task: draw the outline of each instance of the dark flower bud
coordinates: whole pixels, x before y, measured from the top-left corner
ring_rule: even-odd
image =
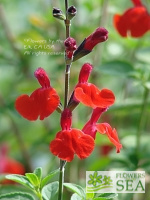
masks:
[[[76,15],[77,11],[75,7],[74,6],[70,6],[67,11],[67,15],[69,20],[70,20]]]
[[[76,40],[74,38],[68,37],[64,42],[64,43],[66,50],[71,51],[72,51],[76,50],[77,46],[76,48]]]
[[[66,51],[66,55],[67,59],[70,59],[68,60],[72,59],[73,52],[75,51],[77,47],[76,44],[76,40],[74,38],[68,37],[64,42],[65,47]]]
[[[94,32],[86,38],[85,39],[80,45],[74,53],[74,54],[73,57],[74,55],[73,61],[75,61],[84,56],[90,53],[95,46],[99,43],[106,41],[108,38],[108,31],[104,28],[100,27],[96,29],[95,32]]]
[[[61,20],[65,20],[65,16],[62,11],[58,8],[53,8],[53,17],[57,18]]]

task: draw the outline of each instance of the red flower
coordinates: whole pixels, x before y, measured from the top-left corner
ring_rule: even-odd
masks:
[[[69,162],[73,160],[75,154],[81,159],[87,158],[92,152],[94,148],[94,141],[92,137],[83,133],[81,130],[73,128],[71,128],[72,118],[72,114],[70,110],[69,109],[65,109],[62,114],[61,119],[61,123],[62,131],[58,132],[55,139],[50,143],[50,150],[54,155],[59,157],[60,159],[65,160]]]
[[[55,90],[50,85],[50,81],[46,73],[43,68],[38,68],[35,72],[34,74],[37,79],[42,87],[37,89],[29,96],[25,94],[20,96],[16,99],[15,106],[16,110],[25,118],[31,121],[33,120],[37,120],[39,116],[41,121],[42,120],[46,117],[47,117],[56,110],[60,102],[59,96],[58,95]]]
[[[15,160],[10,158],[7,156],[8,150],[7,146],[6,145],[2,145],[0,149],[0,174],[19,174],[24,175],[25,171],[25,169],[23,165],[19,162]],[[14,183],[14,182],[7,180],[5,180],[1,182],[0,183],[5,184],[7,184]]]
[[[97,107],[105,108],[113,104],[115,100],[115,97],[112,91],[107,89],[104,89],[100,90],[93,84],[87,82],[90,74],[92,70],[92,65],[91,65],[87,63],[83,65],[81,70],[80,72],[78,84],[76,86],[73,99],[74,101],[83,103],[84,105],[92,107],[93,109]]]
[[[116,152],[119,153],[121,148],[122,148],[122,145],[120,144],[118,136],[116,130],[111,128],[111,126],[107,123],[97,123],[98,119],[100,118],[101,114],[107,110],[107,108],[98,108],[94,109],[90,120],[86,123],[82,130],[85,134],[87,134],[91,136],[95,139],[96,133],[99,132],[102,134],[106,134],[111,142],[116,146]]]
[[[76,50],[77,46],[76,47],[76,42],[74,38],[68,37],[64,42],[64,43],[66,50],[66,55],[68,59],[71,59],[74,51]]]
[[[129,9],[125,11],[123,15],[116,14],[114,17],[114,25],[117,30],[122,37],[127,37],[129,33],[132,37],[140,37],[144,35],[149,29],[150,31],[150,16],[147,10],[142,4],[140,0],[132,0],[134,7]]]
[[[97,28],[94,32],[95,33],[93,33],[85,39],[84,48],[85,49],[91,51],[92,51],[93,48],[99,43],[106,41],[108,38],[108,32],[105,28],[101,27]]]
[[[101,27],[98,28],[90,35],[86,38],[85,39],[80,45],[74,53],[74,56],[73,61],[75,61],[80,58],[90,53],[95,46],[99,43],[101,43],[107,40],[108,38],[108,32],[105,28]]]

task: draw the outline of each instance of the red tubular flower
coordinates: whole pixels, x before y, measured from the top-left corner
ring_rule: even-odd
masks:
[[[46,73],[43,68],[38,68],[35,72],[34,74],[37,79],[42,87],[37,89],[29,96],[25,94],[20,96],[16,99],[15,106],[16,109],[19,113],[21,115],[25,118],[31,121],[37,120],[39,116],[41,121],[42,120],[46,117],[47,117],[56,110],[60,102],[59,96],[58,95],[55,90],[55,89],[52,88],[50,84],[50,81]]]
[[[99,43],[101,43],[107,40],[108,38],[108,32],[105,28],[101,27],[97,28],[94,32],[95,33],[93,33],[85,39],[84,48],[85,49],[91,51],[92,51],[93,48]]]
[[[10,158],[7,156],[8,152],[8,147],[6,145],[2,145],[0,149],[0,174],[19,174],[24,175],[25,171],[25,169],[23,165],[19,162],[15,160]],[[5,180],[1,182],[0,183],[4,184],[8,184],[12,183],[10,184],[15,183],[9,180]]]
[[[107,40],[108,38],[108,32],[105,28],[101,27],[98,28],[90,35],[86,38],[85,39],[80,45],[74,53],[73,57],[74,55],[73,61],[75,61],[80,58],[86,55],[91,52],[94,47],[99,43],[101,43]]]
[[[65,109],[62,114],[61,119],[61,123],[62,131],[59,131],[56,136],[56,137],[50,144],[50,150],[54,155],[59,157],[60,159],[65,160],[69,162],[73,160],[75,154],[81,159],[87,158],[92,152],[94,148],[94,140],[91,136],[84,134],[81,130],[77,129],[71,128],[72,118],[72,114],[70,110],[69,109]]]
[[[97,127],[97,131],[98,131],[102,134],[107,134],[107,135],[109,139],[116,147],[116,152],[119,153],[120,153],[120,149],[122,148],[122,145],[120,144],[116,129],[112,129],[112,127],[107,123],[100,123],[102,124],[97,124],[96,127]]]
[[[125,11],[123,15],[116,14],[114,17],[114,25],[117,30],[122,37],[126,37],[129,35],[131,35],[133,37],[140,37],[144,35],[149,29],[150,31],[150,16],[146,8],[146,7],[143,6],[140,0],[132,0],[134,7],[129,9]]]
[[[64,42],[64,43],[66,50],[66,55],[68,59],[72,59],[73,52],[75,51],[77,47],[76,44],[76,40],[74,38],[68,37]]]
[[[106,134],[111,142],[116,146],[116,152],[119,153],[121,148],[122,148],[122,145],[120,144],[116,130],[111,128],[111,126],[107,123],[97,123],[98,119],[100,118],[101,114],[107,110],[107,108],[98,108],[94,109],[90,120],[86,123],[82,130],[84,133],[91,136],[95,139],[96,133],[99,132],[102,134]]]
[[[112,91],[107,89],[104,89],[100,90],[93,84],[87,82],[90,74],[92,70],[92,65],[88,64],[90,63],[85,63],[82,67],[81,71],[80,72],[78,84],[76,86],[73,99],[74,101],[83,103],[84,105],[92,107],[94,109],[97,107],[105,108],[113,104],[115,100],[115,97]]]

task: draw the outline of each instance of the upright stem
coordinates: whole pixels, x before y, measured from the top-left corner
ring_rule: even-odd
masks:
[[[139,124],[137,132],[136,149],[137,148],[136,150],[137,154],[137,156],[140,150],[140,145],[141,135],[145,122],[145,115],[147,106],[147,102],[149,93],[149,89],[147,88],[145,88],[143,99],[143,103],[141,111],[140,119],[139,120]]]
[[[72,65],[66,64],[65,78],[65,97],[64,104],[64,108],[66,108],[68,103],[68,97],[69,89],[69,85],[70,71],[70,66]]]
[[[64,104],[64,108],[66,108],[68,103],[68,97],[69,89],[69,85],[70,71],[71,63],[67,63],[67,59],[66,61],[67,56],[65,55],[66,66],[65,75],[65,89]],[[64,177],[64,173],[66,161],[60,160],[60,165],[59,182],[59,187],[58,196],[58,200],[63,200],[63,189]],[[67,12],[68,8],[68,0],[65,0],[65,4],[66,16],[65,24],[66,28],[66,40],[70,35],[70,20],[68,20]]]
[[[66,108],[68,103],[68,100],[69,86],[70,70],[71,65],[70,62],[68,65],[67,61],[66,59],[66,65],[65,78],[65,95],[64,104],[64,108]],[[66,17],[65,23],[66,29],[66,40],[69,36],[70,38],[70,20],[68,20],[67,9],[68,11],[68,0],[65,0]],[[65,60],[67,57],[65,54],[65,56]]]
[[[63,200],[63,189],[64,177],[64,173],[65,167],[64,169],[66,162],[67,161],[60,160],[60,165],[59,180],[59,187],[58,196],[58,200]]]

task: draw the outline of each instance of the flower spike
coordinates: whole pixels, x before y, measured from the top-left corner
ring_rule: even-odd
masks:
[[[54,112],[57,108],[60,102],[59,96],[58,95],[55,90],[50,85],[50,81],[46,73],[43,68],[38,68],[35,72],[34,74],[37,79],[42,87],[37,89],[29,96],[25,94],[20,96],[16,99],[15,106],[16,109],[19,113],[21,115],[25,118],[31,121],[37,120],[39,116],[41,121],[42,120],[46,117],[47,117]]]

